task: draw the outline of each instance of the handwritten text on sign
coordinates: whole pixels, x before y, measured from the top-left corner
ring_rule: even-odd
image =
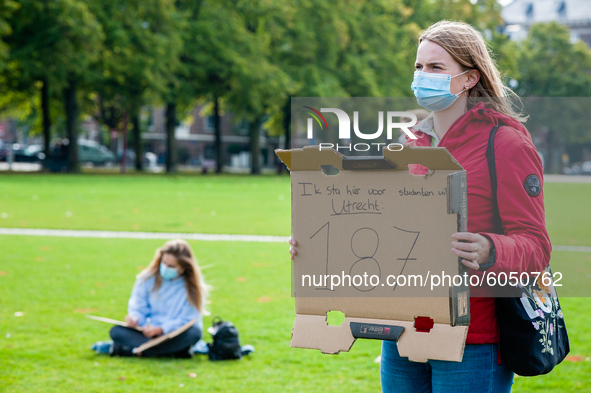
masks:
[[[311,197],[319,195],[323,195],[332,196],[332,215],[355,214],[381,214],[384,208],[384,201],[375,197],[378,196],[387,196],[387,190],[372,188],[363,189],[354,185],[345,185],[344,190],[332,184],[327,186],[320,186],[311,182],[302,182],[298,183],[299,187],[300,196],[305,197]],[[398,196],[403,197],[411,196],[430,197],[435,196],[435,192],[426,190],[422,187],[419,189],[408,189],[405,187],[398,191]],[[438,195],[445,195],[446,189],[438,191]]]
[[[436,295],[433,291],[425,292],[415,287],[386,286],[383,281],[389,276],[428,274],[432,264],[436,264],[438,269],[442,269],[443,252],[433,252],[434,249],[447,249],[447,236],[440,235],[434,222],[447,217],[447,182],[443,179],[424,184],[423,178],[413,177],[402,182],[393,177],[378,178],[376,174],[365,174],[361,180],[339,178],[329,179],[323,174],[306,174],[307,179],[299,179],[293,183],[293,194],[298,218],[295,233],[302,243],[298,251],[303,258],[294,266],[299,296],[317,296],[326,291],[337,296],[357,296],[362,293],[372,296],[385,296],[402,291],[403,296],[413,296],[420,291],[421,295]],[[344,282],[351,279],[351,285],[331,286],[329,279],[337,276]],[[452,262],[457,267],[457,263],[451,256]],[[441,241],[440,237],[445,237],[445,244]],[[454,224],[456,219],[449,217]]]

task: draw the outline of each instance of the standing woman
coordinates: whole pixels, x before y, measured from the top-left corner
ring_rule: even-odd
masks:
[[[145,356],[161,356],[192,357],[191,347],[201,338],[203,329],[202,316],[208,314],[205,308],[207,289],[191,248],[185,240],[170,240],[162,247],[158,248],[150,265],[138,275],[130,297],[125,321],[129,326],[139,328],[138,330],[120,326],[113,327],[110,332],[112,341],[94,343],[93,349],[100,353],[123,356],[133,356],[133,349],[158,336],[172,332],[194,319],[198,319],[194,325],[184,332],[170,340],[149,349],[140,355]]]
[[[407,142],[413,146],[434,146],[445,147],[467,172],[468,218],[468,232],[453,234],[452,250],[470,270],[470,274],[480,274],[484,271],[499,273],[542,271],[549,262],[551,247],[546,229],[542,189],[542,164],[529,133],[522,124],[525,119],[513,109],[510,100],[515,95],[502,84],[499,73],[480,34],[469,25],[461,22],[441,21],[431,26],[420,35],[415,66],[416,70],[412,87],[419,104],[433,114],[413,127],[418,139]],[[494,297],[481,297],[476,288],[472,288],[470,303],[471,319],[462,362],[430,361],[426,363],[416,363],[400,357],[395,342],[382,341],[381,378],[383,392],[490,392],[499,393],[510,392],[514,373],[507,369],[498,349],[499,331]],[[486,150],[491,129],[500,124],[495,142],[498,205],[504,234],[494,234],[492,192],[486,156]],[[415,175],[426,174],[427,168],[416,165],[410,169]]]

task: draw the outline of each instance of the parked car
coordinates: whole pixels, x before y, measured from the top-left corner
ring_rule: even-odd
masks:
[[[22,152],[23,160],[22,162],[41,162],[46,156],[44,152],[44,146],[40,144],[34,144],[25,148]]]
[[[112,164],[115,160],[115,155],[108,149],[104,146],[92,140],[78,139],[78,159],[81,164],[90,163],[94,165],[99,165]],[[52,156],[47,160],[45,160],[44,165],[50,170],[54,172],[63,172],[67,170],[67,160],[65,146],[58,142],[52,149]]]
[[[591,161],[585,161],[587,162],[583,162],[580,167],[580,174],[583,175],[591,175]]]
[[[569,167],[564,168],[563,172],[567,175],[591,175],[591,161],[586,161],[584,162],[578,162],[573,164]]]
[[[91,163],[94,165],[104,165],[109,163],[112,164],[115,160],[115,156],[113,152],[112,152],[104,146],[94,141],[82,139],[78,139],[78,158],[81,163]]]
[[[40,162],[45,158],[45,154],[43,152],[43,145],[33,145],[25,147],[17,143],[11,145],[9,144],[3,144],[0,148],[0,161],[7,161],[10,153],[11,147],[13,154],[13,162],[25,162],[29,163]]]

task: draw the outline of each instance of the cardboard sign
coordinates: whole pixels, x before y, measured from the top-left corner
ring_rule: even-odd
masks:
[[[112,319],[108,318],[90,315],[86,315],[87,318],[94,320],[112,324],[121,326],[140,331],[141,333],[142,329],[143,328],[136,326],[137,327],[131,326],[125,322]]]
[[[154,338],[150,340],[136,348],[132,349],[134,354],[140,354],[146,350],[158,345],[162,343],[170,340],[186,331],[194,325],[199,319],[193,319],[182,326],[173,331],[163,335]]]
[[[463,275],[467,270],[450,251],[452,233],[466,230],[466,173],[444,148],[405,148],[401,151],[383,150],[383,157],[345,157],[335,151],[311,146],[288,151],[276,150],[277,155],[291,170],[292,200],[292,233],[298,244],[292,271],[292,285],[296,306],[296,315],[291,343],[292,347],[320,349],[324,354],[348,351],[356,338],[393,339],[398,341],[400,354],[418,362],[433,359],[461,361],[469,317],[469,286],[452,282],[451,277]],[[345,314],[345,322],[340,326],[327,326],[326,313],[337,309]],[[415,330],[415,317],[430,317],[434,325],[428,332]],[[427,176],[410,175],[408,164],[420,164],[430,169]],[[358,323],[376,325],[375,332],[362,334]]]
[[[190,328],[196,323],[198,319],[193,319],[185,324],[179,328],[173,331],[166,334],[155,337],[143,344],[138,347],[133,349],[133,354],[140,354],[144,351],[148,349],[170,340],[186,331]],[[125,322],[107,318],[90,315],[86,315],[87,318],[95,320],[125,327],[139,331],[143,333],[143,327],[135,327],[131,326]]]

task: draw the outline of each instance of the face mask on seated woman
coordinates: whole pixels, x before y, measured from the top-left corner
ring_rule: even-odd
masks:
[[[171,280],[177,277],[178,273],[177,269],[166,266],[163,262],[160,265],[160,273],[163,279],[167,280]]]

